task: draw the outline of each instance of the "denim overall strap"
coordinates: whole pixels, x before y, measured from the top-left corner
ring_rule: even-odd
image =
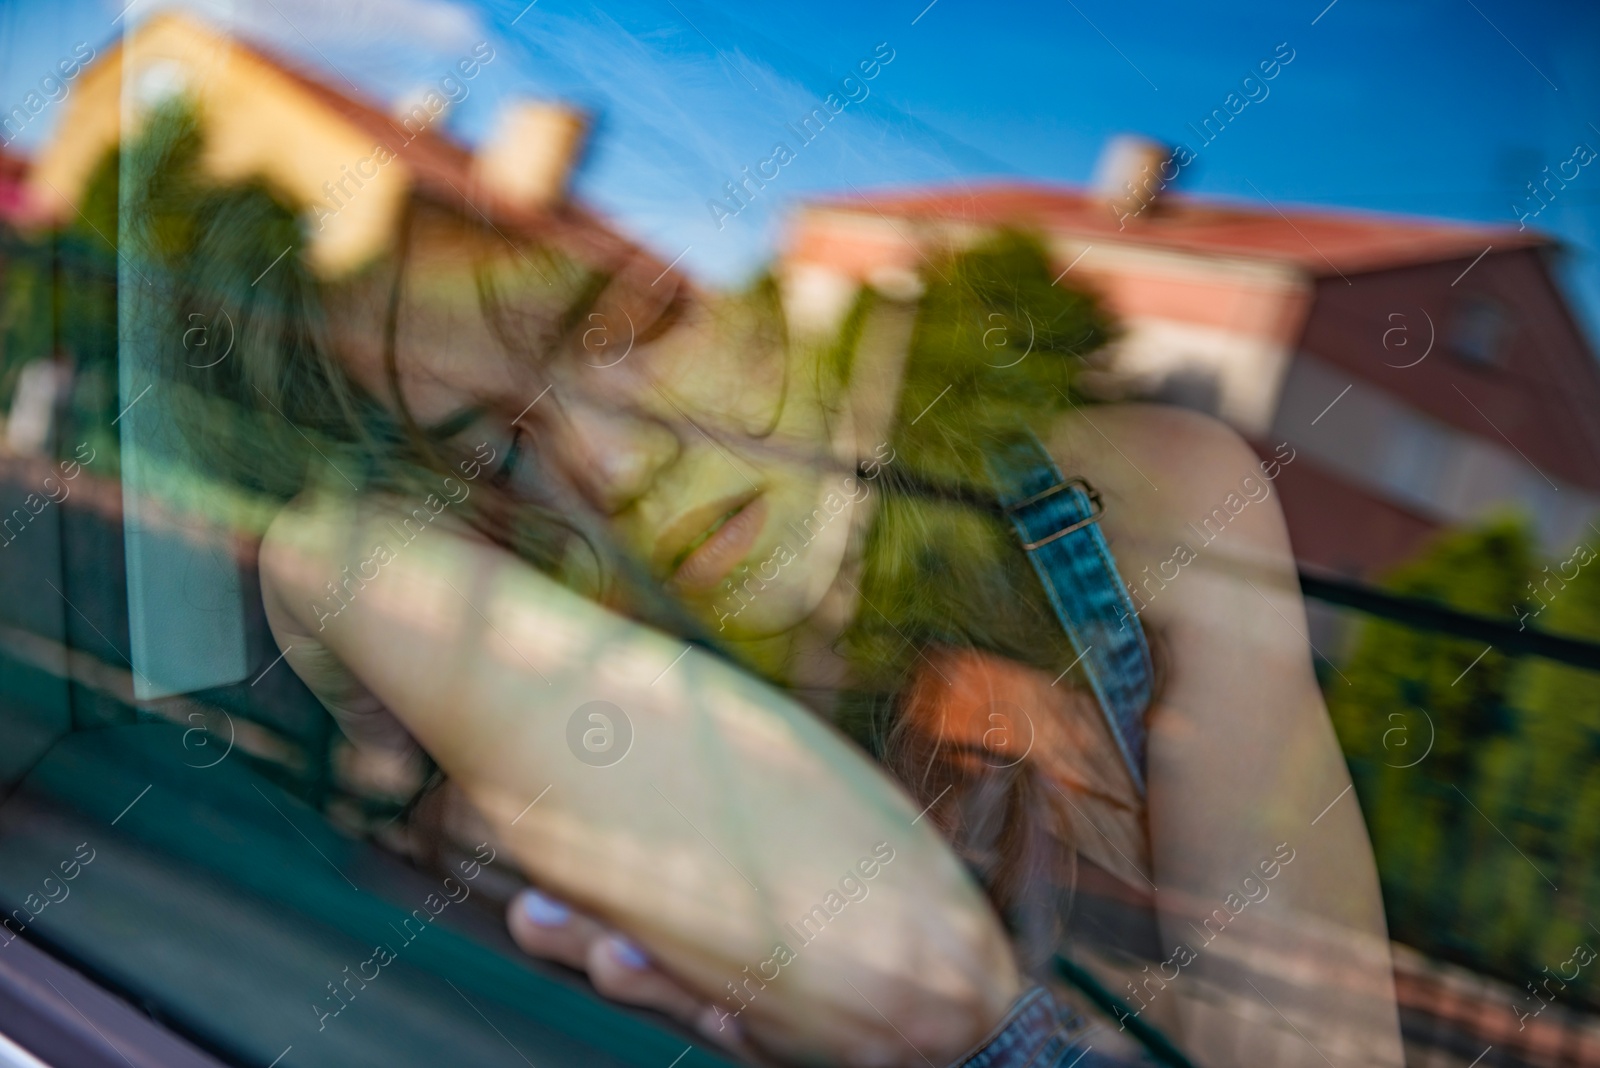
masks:
[[[1153,666],[1146,637],[1097,522],[1103,510],[1098,493],[1083,478],[1066,479],[1033,432],[1025,430],[987,446],[984,458],[997,495],[1041,581],[1106,718],[1139,792],[1145,792],[1146,733],[1143,718],[1153,692]]]
[[[951,1068],[1095,1068],[1106,1063],[1099,1057],[1084,1059],[1093,1049],[1092,1039],[1095,1028],[1049,990],[1041,986],[1026,992],[1015,1002],[1005,1017],[973,1052],[959,1059]]]

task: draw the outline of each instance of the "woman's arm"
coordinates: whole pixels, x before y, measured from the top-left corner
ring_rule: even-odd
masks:
[[[696,648],[607,612],[490,544],[440,519],[407,543],[403,505],[362,505],[325,498],[282,513],[263,540],[261,563],[268,617],[293,666],[343,708],[377,703],[394,715],[474,802],[533,881],[633,937],[686,986],[733,1013],[756,1043],[787,1058],[909,1065],[952,1060],[1001,1017],[1020,987],[1005,935],[967,873],[903,795],[860,754],[806,711],[764,684]],[[616,739],[632,731],[626,755],[605,767],[582,746],[583,731],[608,727],[586,713],[607,715]]]
[[[1402,1064],[1386,927],[1371,846],[1311,665],[1306,617],[1277,492],[1251,449],[1234,433],[1212,420],[1173,409],[1121,406],[1095,409],[1065,425],[1055,447],[1063,465],[1089,472],[1107,500],[1104,525],[1125,580],[1133,585],[1166,662],[1163,688],[1148,717],[1149,827],[1166,966],[1149,969],[1167,978],[1138,988],[1154,1010],[1178,1003],[1186,1049],[1202,1064]]]

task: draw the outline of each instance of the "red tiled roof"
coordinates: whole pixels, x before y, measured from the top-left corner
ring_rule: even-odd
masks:
[[[593,212],[570,199],[544,209],[527,210],[506,204],[480,185],[473,173],[473,153],[466,147],[425,127],[411,133],[397,117],[345,95],[299,70],[295,65],[259,45],[236,40],[234,45],[255,54],[331,110],[391,149],[410,169],[420,196],[458,212],[472,223],[482,222],[511,234],[548,241],[579,254],[597,265],[627,266],[630,271],[654,274],[666,267],[665,262],[625,236]]]
[[[1346,274],[1477,256],[1491,245],[1498,251],[1553,244],[1552,238],[1531,230],[1334,209],[1244,203],[1167,193],[1156,205],[1118,225],[1118,217],[1103,199],[1074,188],[1026,183],[983,183],[957,188],[881,192],[812,202],[818,207],[879,213],[893,217],[993,225],[1011,225],[1208,254],[1222,253],[1292,263],[1316,275]]]
[[[456,212],[471,224],[487,224],[503,235],[545,241],[581,257],[593,267],[654,276],[666,267],[665,261],[621,233],[602,217],[571,199],[544,208],[530,209],[507,203],[477,181],[473,171],[472,150],[426,126],[410,133],[398,118],[334,89],[301,69],[298,65],[259,43],[227,34],[230,45],[270,66],[312,98],[394,152],[409,167],[418,197]],[[192,18],[163,13],[155,18]]]

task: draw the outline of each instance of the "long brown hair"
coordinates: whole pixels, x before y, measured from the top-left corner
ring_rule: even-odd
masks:
[[[988,438],[1018,424],[1044,428],[1071,404],[1083,359],[1112,335],[1112,324],[1092,296],[1055,287],[1044,247],[1027,235],[1006,232],[974,248],[952,251],[936,265],[919,308],[891,443],[896,459],[877,482],[882,497],[867,538],[861,611],[838,643],[856,674],[853,689],[840,697],[838,722],[917,798],[986,888],[1034,969],[1055,949],[1062,898],[1072,884],[1075,828],[1043,749],[1020,753],[993,721],[997,705],[1044,729],[1087,693],[1045,685],[1071,660],[1064,636],[1013,534],[991,511],[974,503],[991,494],[979,457]],[[125,170],[137,180],[130,209],[144,219],[175,324],[192,308],[215,309],[235,322],[239,337],[231,360],[199,367],[181,344],[182,328],[162,332],[163,365],[199,466],[213,479],[282,504],[330,465],[364,490],[407,493],[452,472],[451,458],[413,417],[400,390],[397,356],[407,308],[412,235],[449,214],[425,203],[406,212],[395,253],[334,288],[313,278],[296,255],[252,283],[255,264],[303,241],[293,210],[262,185],[219,187],[200,175],[200,131],[191,113],[172,108],[150,121]],[[595,237],[583,217],[564,216],[475,272],[477,300],[497,341],[512,357],[536,367],[570,353],[578,326],[607,301],[680,299],[647,281],[657,262],[623,241]],[[487,479],[465,516],[488,537],[545,572],[582,586],[612,607],[717,651],[719,642],[608,536],[603,521],[555,483],[533,501]],[[377,398],[354,381],[341,364],[330,309],[366,307],[380,326],[389,397]],[[831,344],[797,359],[840,390],[849,382],[858,342],[877,298],[867,290]],[[766,278],[738,299],[761,326],[759,344],[780,346],[788,336],[776,287]],[[1027,351],[1020,361],[991,360],[983,342],[1000,325]],[[652,322],[672,312],[657,305],[641,316]],[[950,497],[925,492],[929,485],[957,489]],[[533,417],[551,419],[553,403]]]

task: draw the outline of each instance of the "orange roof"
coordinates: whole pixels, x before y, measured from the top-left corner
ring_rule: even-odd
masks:
[[[599,215],[570,199],[538,209],[522,209],[506,203],[480,184],[473,173],[473,153],[466,147],[426,126],[411,134],[397,117],[348,96],[302,71],[298,66],[256,42],[247,43],[235,37],[234,46],[254,54],[347,121],[384,144],[405,161],[415,179],[417,193],[432,202],[458,212],[472,223],[480,222],[521,237],[543,239],[605,265],[653,274],[666,266],[654,253],[623,235]]]
[[[160,20],[176,20],[225,38],[230,46],[261,61],[324,107],[386,147],[404,162],[413,180],[412,196],[455,212],[470,226],[487,225],[503,236],[546,242],[578,257],[596,269],[655,277],[667,268],[664,261],[590,209],[570,199],[539,207],[525,207],[509,202],[477,179],[472,150],[428,125],[411,132],[400,119],[328,85],[270,47],[217,30],[190,16],[163,11],[141,26],[139,33]],[[28,163],[0,154],[0,217],[8,207],[37,214],[23,199],[12,205],[6,199],[7,190],[26,170]],[[120,39],[97,62],[102,64],[125,45]]]
[[[1554,244],[1549,236],[1508,226],[1461,223],[1378,213],[1205,199],[1168,193],[1154,206],[1118,225],[1118,216],[1105,200],[1072,187],[998,182],[951,188],[874,193],[816,201],[813,206],[838,210],[867,211],[905,219],[1017,226],[1206,254],[1227,254],[1291,263],[1317,275],[1347,274],[1477,256],[1491,245],[1498,251]]]

